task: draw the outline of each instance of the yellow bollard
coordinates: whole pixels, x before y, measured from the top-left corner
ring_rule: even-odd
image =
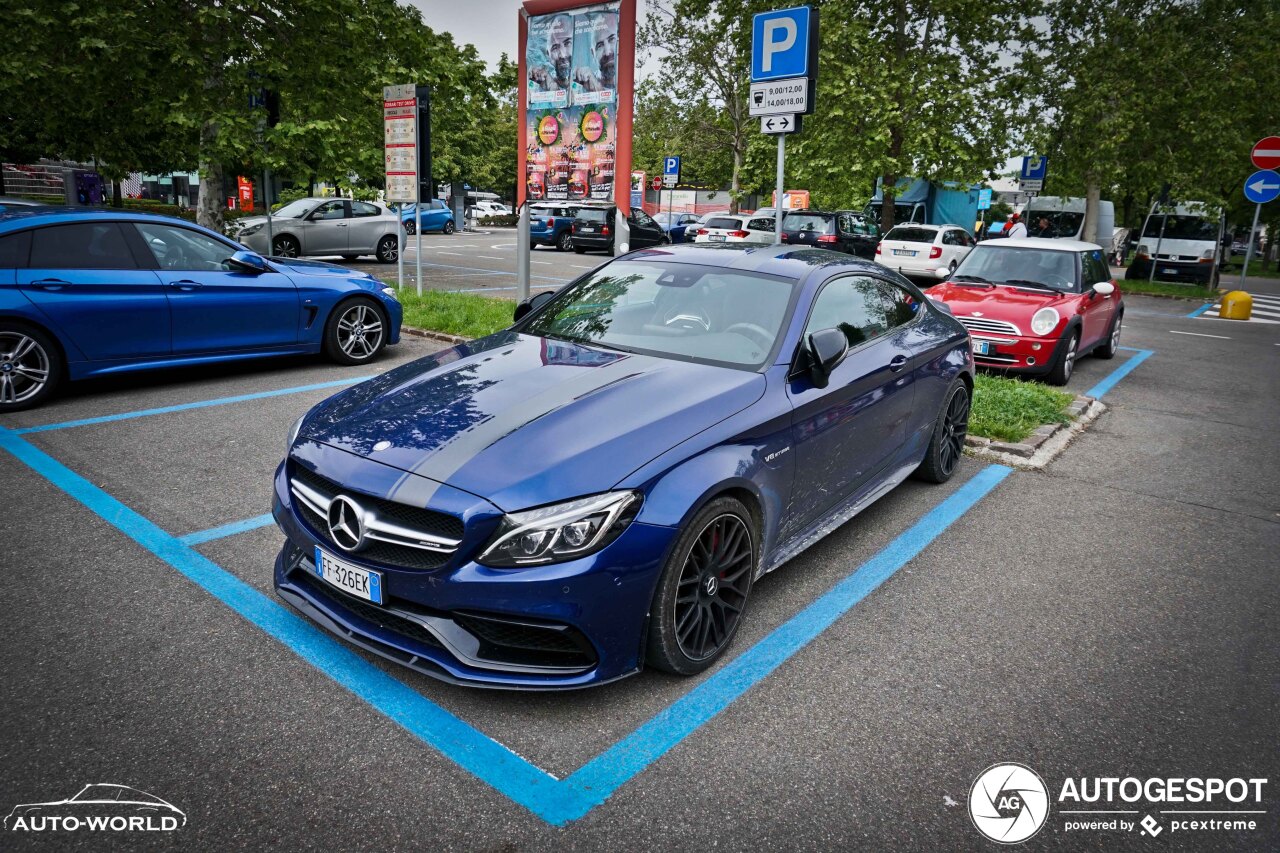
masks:
[[[1223,296],[1219,313],[1219,317],[1224,319],[1245,320],[1250,320],[1252,308],[1252,298],[1247,292],[1236,290],[1227,293]]]

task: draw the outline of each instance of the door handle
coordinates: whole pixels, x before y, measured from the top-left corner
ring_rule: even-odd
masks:
[[[339,227],[348,227],[348,223],[342,222],[336,224],[338,228]]]
[[[34,286],[46,291],[59,291],[71,283],[64,280],[50,278],[38,280],[32,283]]]
[[[889,366],[890,370],[895,373],[901,371],[906,365],[908,361],[907,357],[902,355],[897,355],[890,361]]]
[[[201,287],[202,283],[191,280],[178,280],[170,282],[170,287],[172,287],[185,292],[191,292]]]

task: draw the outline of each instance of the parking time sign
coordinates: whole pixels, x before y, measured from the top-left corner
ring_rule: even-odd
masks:
[[[810,7],[801,7],[759,13],[753,16],[753,34],[751,80],[757,82],[794,77],[809,77],[813,70],[810,66],[812,29]]]
[[[680,168],[681,158],[678,156],[668,156],[664,158],[663,176],[672,176],[678,181],[680,173]]]

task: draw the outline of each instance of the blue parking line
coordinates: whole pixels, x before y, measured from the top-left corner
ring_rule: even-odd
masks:
[[[1198,308],[1185,316],[1193,318],[1199,316],[1212,308],[1217,303],[1208,303]]]
[[[179,537],[178,541],[188,545],[195,545],[256,529],[272,524],[274,520],[270,512],[259,516],[192,533]]]
[[[1096,399],[1101,397],[1108,392],[1122,379],[1153,354],[1155,351],[1128,347],[1120,347],[1118,348],[1136,353],[1125,362],[1110,373],[1110,374],[1084,393]]]
[[[21,435],[91,425],[214,406],[218,406],[303,392],[333,388],[358,383],[374,377],[362,376],[328,382],[264,392],[220,398],[190,403],[77,420],[9,430],[10,434]]]

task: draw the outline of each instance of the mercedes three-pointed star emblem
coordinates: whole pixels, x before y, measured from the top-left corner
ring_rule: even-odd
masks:
[[[362,519],[363,513],[359,505],[352,499],[344,495],[339,495],[330,502],[327,513],[327,520],[330,535],[334,543],[347,552],[357,552],[365,543],[364,532]]]

